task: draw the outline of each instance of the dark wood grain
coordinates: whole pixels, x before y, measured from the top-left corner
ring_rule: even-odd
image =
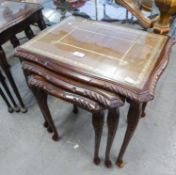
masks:
[[[92,123],[94,128],[95,134],[95,146],[94,157],[93,162],[97,165],[99,165],[101,160],[100,159],[99,155],[99,151],[101,139],[103,129],[104,117],[102,112],[97,112],[99,113],[93,113],[92,118]]]
[[[135,131],[139,121],[142,111],[142,105],[141,103],[131,102],[130,105],[129,112],[128,110],[127,123],[127,127],[125,137],[117,159],[116,164],[118,167],[122,168],[124,165],[123,157],[127,147]]]
[[[118,108],[111,108],[113,109],[109,109],[108,117],[107,117],[108,133],[107,145],[106,149],[105,158],[105,164],[109,169],[112,165],[112,163],[110,159],[110,152],[112,145],[116,132],[118,126],[119,120],[119,115],[120,117],[119,110]]]

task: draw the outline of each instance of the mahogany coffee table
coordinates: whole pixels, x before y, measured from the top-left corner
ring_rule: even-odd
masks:
[[[85,85],[87,84],[124,96],[130,104],[128,115],[127,129],[125,136],[116,164],[121,167],[123,166],[123,156],[138,124],[140,117],[144,115],[145,108],[148,101],[153,100],[155,87],[163,70],[166,68],[173,43],[175,43],[175,38],[170,38],[168,37],[127,28],[120,26],[108,24],[100,22],[92,21],[81,18],[70,17],[59,24],[43,32],[32,40],[21,46],[16,50],[16,54],[23,60],[27,60],[44,67],[54,72],[73,79]]]
[[[44,22],[43,19],[41,10],[42,10],[41,6],[35,4],[23,3],[16,2],[10,1],[1,1],[0,4],[0,66],[3,70],[9,81],[17,97],[22,108],[21,109],[22,112],[26,112],[26,109],[15,83],[10,71],[10,67],[6,59],[6,58],[2,45],[6,42],[10,40],[14,47],[18,46],[20,44],[18,40],[15,35],[21,31],[25,31],[25,33],[30,40],[33,36],[34,36],[32,31],[29,26],[32,24],[37,23],[39,27],[41,30],[45,28],[46,27]]]

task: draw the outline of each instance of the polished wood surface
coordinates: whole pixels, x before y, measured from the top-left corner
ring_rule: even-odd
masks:
[[[155,23],[154,28],[154,30],[158,33],[163,34],[167,34],[170,30],[171,19],[172,15],[176,13],[176,0],[155,0],[155,3],[158,8],[159,8],[160,12],[160,17],[159,21]]]
[[[77,69],[81,73],[91,75],[89,76],[100,78],[106,81],[122,85],[126,88],[135,90],[139,94],[150,88],[146,86],[150,78],[150,76],[155,67],[166,44],[168,39],[166,36],[157,35],[118,26],[108,25],[104,23],[95,22],[79,18],[72,17],[44,32],[22,46],[18,48],[18,52],[28,52],[45,58],[47,63],[54,61],[58,63],[63,64],[73,69]]]
[[[143,9],[149,11],[153,10],[152,9],[152,6],[154,2],[154,0],[140,0],[140,2],[139,3],[142,8]]]
[[[12,26],[15,25],[21,21],[22,21],[28,17],[32,14],[42,8],[41,7],[41,6],[34,4],[24,3],[9,1],[4,1],[0,2],[0,32],[2,32]]]

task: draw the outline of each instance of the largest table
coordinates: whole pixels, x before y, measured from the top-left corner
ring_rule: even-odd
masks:
[[[123,156],[129,142],[135,130],[141,115],[144,115],[144,110],[147,102],[153,99],[155,87],[161,74],[167,65],[170,51],[175,39],[159,35],[108,24],[100,22],[91,21],[80,18],[70,17],[59,24],[45,31],[27,43],[19,47],[16,53],[21,59],[31,61],[55,72],[78,81],[85,84],[89,84],[124,96],[130,104],[128,115],[128,124],[125,137],[116,163],[121,167],[123,164]]]

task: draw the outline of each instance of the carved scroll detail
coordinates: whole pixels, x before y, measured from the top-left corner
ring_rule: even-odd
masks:
[[[154,93],[154,91],[159,78],[165,69],[168,63],[172,48],[173,45],[176,44],[176,37],[172,37],[168,42],[167,45],[163,51],[162,60],[158,65],[156,69],[158,71],[153,72],[153,74],[151,76],[150,82],[151,82],[149,87],[150,93],[151,91],[153,95]]]
[[[89,85],[86,85],[86,87],[82,86],[82,84],[74,81],[70,79],[66,78],[62,77],[64,76],[57,75],[52,72],[34,64],[26,61],[25,60],[22,64],[22,67],[23,69],[39,75],[43,77],[49,81],[57,86],[68,90],[72,92],[77,94],[82,95],[98,102],[104,106],[107,107],[111,106],[112,107],[116,106],[115,107],[123,105],[124,101],[123,98],[119,97],[116,95],[115,94],[110,97],[107,96],[109,92],[105,91],[101,91],[98,89]]]
[[[81,70],[79,70],[69,67],[66,65],[58,63],[52,60],[52,62],[47,62],[48,58],[43,57],[38,55],[31,55],[31,53],[27,53],[22,49],[18,49],[17,54],[17,55],[23,59],[32,61],[33,62],[37,63],[47,68],[48,69],[53,70],[67,77],[71,78],[80,82],[84,82],[90,85],[91,85],[110,91],[114,93],[120,94],[124,96],[129,99],[141,102],[146,102],[152,100],[154,97],[154,91],[157,81],[167,64],[170,51],[175,39],[169,39],[169,40],[165,47],[160,55],[159,62],[153,71],[144,89],[140,90],[130,88],[124,85],[122,85],[117,82],[113,82],[109,80],[107,80],[102,77],[96,77]]]
[[[43,80],[44,79],[38,76],[30,76],[28,80],[28,82],[29,86],[33,86],[41,89],[52,95],[64,100],[68,102],[70,102],[75,104],[83,108],[88,110],[89,111],[94,112],[99,111],[103,109],[104,108],[97,103],[91,100],[84,97],[78,96],[80,95],[72,94],[61,89],[57,88],[54,86],[50,84]]]

